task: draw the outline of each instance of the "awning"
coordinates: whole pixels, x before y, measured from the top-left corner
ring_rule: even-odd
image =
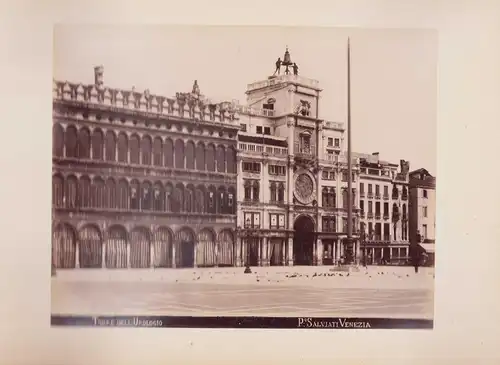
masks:
[[[431,243],[420,243],[419,245],[428,253],[434,253],[435,251],[435,244]]]

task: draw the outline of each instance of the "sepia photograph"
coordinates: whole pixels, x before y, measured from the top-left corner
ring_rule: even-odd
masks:
[[[150,327],[321,328],[433,328],[436,212],[436,176],[437,32],[431,30],[263,26],[55,25],[53,45],[52,116],[52,170],[51,325]]]

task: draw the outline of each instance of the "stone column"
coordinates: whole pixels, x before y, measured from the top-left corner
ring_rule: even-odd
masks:
[[[323,244],[321,239],[317,239],[317,264],[318,266],[322,266],[323,264]]]
[[[238,267],[242,266],[242,262],[241,258],[242,254],[242,250],[241,248],[242,242],[241,237],[238,236],[236,240],[236,250],[235,266]]]
[[[154,242],[151,242],[150,245],[150,268],[154,268]]]
[[[75,245],[75,268],[80,268],[79,252],[80,250],[79,243],[78,241]]]
[[[282,244],[282,259],[281,257],[282,264],[283,266],[287,265],[288,252],[287,249],[288,245],[287,244],[287,239],[283,239]]]
[[[101,249],[102,247],[102,262],[101,266],[102,268],[106,268],[107,267],[106,264],[106,242],[103,242]]]
[[[269,241],[268,237],[263,237],[262,241],[262,266],[269,266],[269,258],[268,239]]]
[[[176,249],[177,244],[178,243],[174,242],[172,244],[172,268],[176,268]]]
[[[193,254],[193,267],[196,268],[197,268],[197,243],[195,242],[193,246],[194,251]]]
[[[287,258],[288,262],[288,266],[293,266],[294,262],[293,257],[293,238],[289,238],[288,241],[288,256]]]
[[[360,247],[361,245],[359,239],[356,239],[355,244],[355,254],[356,256],[355,261],[357,265],[359,265],[361,256],[361,252]]]
[[[317,242],[315,238],[315,242],[314,240],[312,250],[313,251],[312,256],[312,265],[317,265]]]
[[[263,239],[259,237],[258,240],[258,259],[257,266],[262,266],[263,257],[262,256],[263,252],[262,251],[262,241]]]
[[[131,268],[131,249],[130,242],[128,242],[126,247],[127,251],[127,268]]]

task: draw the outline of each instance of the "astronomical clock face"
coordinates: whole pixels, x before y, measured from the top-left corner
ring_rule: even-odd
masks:
[[[305,204],[309,204],[314,198],[314,182],[312,178],[306,173],[300,173],[295,180],[295,196],[301,203]]]

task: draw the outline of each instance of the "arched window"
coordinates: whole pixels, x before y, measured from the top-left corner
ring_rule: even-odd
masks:
[[[168,212],[172,212],[173,206],[173,186],[169,183],[167,183],[165,189],[165,211]]]
[[[144,165],[151,165],[152,149],[152,142],[150,137],[148,136],[143,136],[141,143],[141,147],[142,163]]]
[[[139,210],[140,208],[140,185],[138,181],[137,180],[133,180],[130,185],[130,191],[129,195],[130,201],[129,205],[130,209],[135,210]]]
[[[118,207],[117,202],[117,193],[116,184],[114,180],[115,179],[109,178],[106,182],[106,194],[105,194],[107,199],[106,203],[106,207],[111,209],[115,209]]]
[[[144,269],[151,266],[151,232],[147,229],[142,227],[138,227],[133,230],[130,235],[130,267],[137,269]]]
[[[270,187],[270,201],[273,202],[277,201],[277,187],[275,182],[271,182]]]
[[[218,214],[225,214],[226,212],[226,191],[225,187],[221,186],[220,186],[217,192],[217,208],[216,210]]]
[[[64,181],[62,176],[58,174],[53,176],[52,181],[52,203],[54,207],[63,207],[64,205]]]
[[[253,190],[253,200],[255,201],[259,201],[260,187],[260,185],[258,181],[254,181],[253,184],[252,188]]]
[[[78,157],[81,159],[90,159],[90,133],[88,129],[87,128],[83,128],[79,131],[78,136]]]
[[[172,205],[172,211],[175,212],[180,212],[183,210],[184,194],[184,186],[181,184],[177,184],[175,187],[173,194]]]
[[[184,202],[184,211],[187,212],[192,212],[194,211],[193,207],[194,203],[194,188],[192,185],[188,185],[185,191]]]
[[[127,135],[123,132],[119,134],[118,141],[118,162],[128,163],[128,148],[129,148],[128,144],[129,144]]]
[[[88,176],[82,176],[79,181],[79,199],[80,207],[87,208],[91,206],[90,191],[91,184],[90,179]]]
[[[195,193],[196,198],[195,199],[195,211],[199,213],[203,213],[206,211],[205,206],[205,190],[203,186],[198,186]]]
[[[229,147],[226,151],[226,167],[227,173],[236,173],[236,151],[233,147]]]
[[[216,213],[216,190],[214,186],[210,186],[208,189],[207,194],[207,212],[212,214]]]
[[[201,171],[205,171],[206,166],[205,165],[205,147],[203,143],[201,142],[199,142],[196,148],[196,169]]]
[[[64,140],[65,140],[66,156],[66,157],[73,158],[77,157],[77,131],[75,127],[71,125],[67,127]]]
[[[173,167],[174,165],[174,152],[173,141],[169,138],[167,138],[164,145],[164,151],[163,149],[164,155],[164,163],[166,167]]]
[[[228,198],[227,200],[228,214],[235,214],[236,212],[236,201],[235,203],[236,196],[236,192],[234,188],[233,187],[229,187],[231,188],[228,188]]]
[[[117,198],[118,208],[121,209],[129,209],[129,186],[128,182],[124,179],[120,179],[117,192]]]
[[[129,143],[130,157],[130,163],[133,164],[140,164],[140,141],[139,136],[135,134],[131,136]]]
[[[96,227],[92,226],[86,226],[81,229],[79,236],[79,262],[81,268],[98,268],[102,267],[102,244],[101,237],[100,233]]]
[[[78,198],[77,200],[78,188],[78,182],[76,177],[72,175],[73,176],[69,176],[67,179],[66,178],[64,199],[66,208],[76,208],[77,206]]]
[[[160,182],[156,182],[153,189],[153,208],[155,211],[162,212],[165,210],[165,195],[164,191],[163,186]]]
[[[155,166],[162,166],[163,164],[163,157],[162,144],[163,146],[162,140],[159,136],[154,139],[153,146],[153,162]]]
[[[280,183],[278,189],[278,202],[283,203],[284,203],[285,199],[285,187],[283,183]]]
[[[93,180],[92,185],[91,203],[93,208],[101,208],[105,207],[105,186],[104,181],[103,179],[99,177],[95,177]]]
[[[116,139],[115,134],[111,131],[107,131],[106,134],[106,161],[116,161]]]
[[[184,143],[181,139],[177,139],[175,142],[175,168],[182,169],[184,168],[184,161],[185,157],[184,148]]]
[[[193,142],[192,141],[188,141],[186,145],[186,169],[190,169],[194,170],[195,168],[195,146]]]
[[[226,171],[225,162],[225,150],[224,146],[220,145],[217,148],[216,156],[217,162],[217,171],[222,173]]]
[[[216,244],[214,235],[210,229],[204,229],[198,233],[198,243],[196,249],[196,256],[197,266],[202,267],[206,267],[215,266],[217,262],[216,253]]]
[[[71,226],[66,224],[62,224],[55,229],[53,233],[53,239],[52,243],[53,247],[53,262],[56,268],[75,268],[76,248],[76,236],[74,230]]]
[[[102,130],[98,128],[93,131],[92,140],[92,158],[95,160],[102,160],[103,158],[103,139],[104,139]]]
[[[206,155],[205,153],[206,161],[206,170],[209,171],[215,171],[215,147],[213,144],[209,144],[206,148]]]
[[[108,237],[106,243],[106,252],[105,256],[107,268],[127,268],[127,235],[126,231],[123,227],[119,226],[114,226],[109,229],[108,233]]]
[[[392,192],[392,199],[398,199],[399,195],[399,193],[398,189],[396,185],[393,185]]]
[[[153,205],[153,195],[151,183],[147,181],[146,181],[142,183],[141,188],[141,202],[140,206],[141,210],[151,210]]]
[[[53,155],[59,157],[64,157],[64,131],[61,125],[59,124],[54,124],[53,127]]]

